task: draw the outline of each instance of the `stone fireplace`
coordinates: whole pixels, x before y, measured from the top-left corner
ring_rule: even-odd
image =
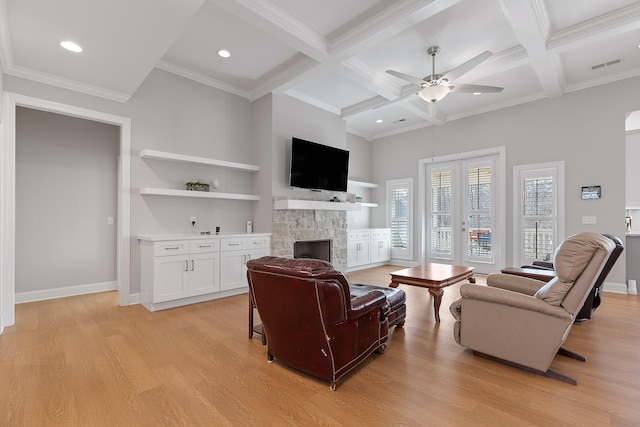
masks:
[[[328,240],[330,249],[330,261],[336,270],[345,272],[347,261],[347,212],[339,210],[293,209],[281,209],[273,211],[272,256],[294,258],[294,243],[298,242]]]

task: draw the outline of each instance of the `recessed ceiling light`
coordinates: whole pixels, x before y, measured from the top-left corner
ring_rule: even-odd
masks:
[[[374,122],[379,123],[383,123],[383,120],[382,119],[378,119]]]
[[[229,51],[224,49],[220,49],[217,53],[220,57],[225,58],[229,58],[231,55]]]
[[[82,47],[80,47],[77,43],[70,41],[66,40],[68,41],[64,41],[60,42],[60,46],[67,50],[78,53],[83,51]]]

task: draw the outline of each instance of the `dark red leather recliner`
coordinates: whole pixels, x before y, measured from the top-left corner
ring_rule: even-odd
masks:
[[[375,351],[382,353],[386,349],[389,329],[394,326],[403,326],[406,315],[406,296],[402,290],[368,285],[349,285],[344,275],[334,269],[329,262],[313,259],[291,259],[267,256],[247,262],[247,274],[253,302],[259,313],[267,342],[267,356],[269,361],[276,359],[291,367],[330,382],[330,388],[335,391],[337,381]]]

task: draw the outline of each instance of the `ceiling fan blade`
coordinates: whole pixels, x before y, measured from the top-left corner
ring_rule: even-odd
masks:
[[[489,51],[486,51],[482,53],[444,74],[440,79],[445,79],[451,82],[455,80],[468,72],[493,55],[493,53]]]
[[[503,91],[503,87],[487,86],[483,85],[463,84],[449,84],[450,92],[467,93],[498,93]]]
[[[386,72],[392,75],[404,80],[418,85],[421,86],[426,83],[426,82],[419,78],[412,76],[399,72],[392,70],[387,70]]]

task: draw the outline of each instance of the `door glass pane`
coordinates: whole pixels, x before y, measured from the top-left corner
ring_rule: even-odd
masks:
[[[553,189],[553,177],[538,177],[534,178],[524,179],[523,186],[522,248],[524,258],[529,261],[538,260],[548,261],[552,258],[555,246],[553,239],[554,232],[553,227],[554,198]]]
[[[452,195],[451,180],[451,171],[449,171],[431,173],[431,240],[430,238],[431,253],[435,255],[441,255],[452,256],[452,223],[451,200]]]
[[[493,198],[492,191],[492,173],[491,166],[484,166],[467,169],[467,240],[467,254],[469,257],[493,259],[492,244],[492,202]]]
[[[431,235],[431,252],[435,255],[452,255],[451,214],[432,214]]]

